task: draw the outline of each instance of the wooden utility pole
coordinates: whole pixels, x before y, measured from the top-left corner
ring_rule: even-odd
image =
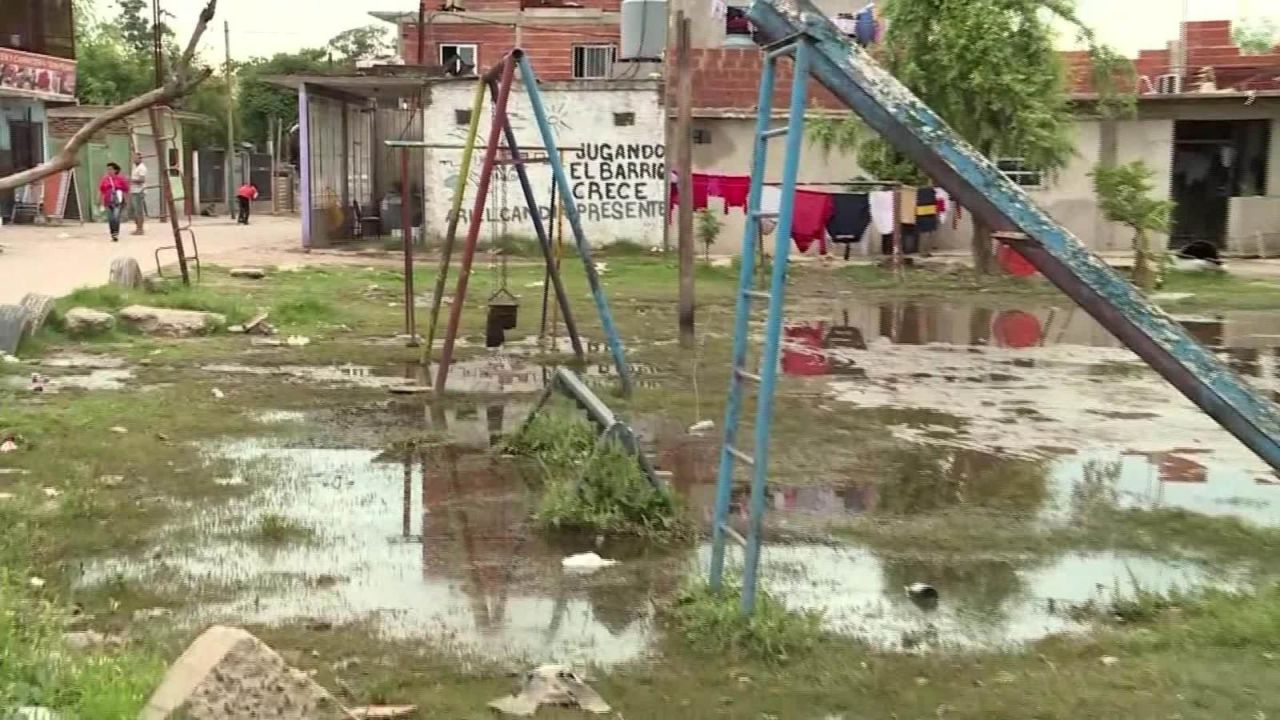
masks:
[[[234,220],[236,216],[234,159],[235,161],[235,130],[234,126],[235,110],[235,97],[230,46],[230,40],[229,21],[224,21],[225,57],[225,63],[224,74],[227,87],[227,148],[224,168],[226,191],[225,196],[229,214]]]
[[[677,75],[677,115],[675,131],[676,161],[678,181],[679,326],[680,343],[682,347],[693,347],[695,343],[695,297],[694,276],[696,256],[693,232],[692,154],[692,70],[690,40],[690,22],[683,11],[678,11],[676,22],[677,37],[675,71]]]

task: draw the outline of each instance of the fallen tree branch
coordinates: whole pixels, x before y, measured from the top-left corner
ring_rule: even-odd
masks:
[[[0,178],[0,190],[16,189],[39,181],[44,178],[77,167],[79,150],[98,133],[109,125],[155,106],[169,103],[188,94],[213,73],[209,68],[201,68],[193,71],[191,65],[200,40],[216,12],[217,0],[209,0],[202,12],[185,51],[173,69],[173,74],[164,85],[114,107],[91,119],[71,137],[61,150],[48,160],[35,167]]]

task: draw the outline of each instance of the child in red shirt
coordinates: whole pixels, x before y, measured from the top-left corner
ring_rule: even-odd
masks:
[[[238,223],[246,225],[249,224],[249,219],[251,202],[256,200],[259,195],[256,185],[252,183],[246,183],[240,187],[237,193],[237,198],[239,209]]]
[[[118,242],[122,211],[129,192],[129,183],[121,174],[121,169],[119,165],[113,162],[108,164],[106,173],[100,181],[99,186],[100,196],[103,206],[106,211],[110,234],[113,242]]]

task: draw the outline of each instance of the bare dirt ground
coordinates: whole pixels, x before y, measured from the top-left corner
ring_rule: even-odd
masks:
[[[5,226],[0,229],[0,304],[16,303],[29,291],[59,297],[85,285],[96,285],[106,282],[111,261],[119,257],[134,257],[145,272],[155,272],[155,248],[173,244],[168,224],[152,221],[147,224],[145,237],[134,237],[127,226],[118,244],[110,242],[104,224],[49,226]],[[314,251],[306,254],[301,248],[301,222],[298,217],[255,217],[248,227],[240,226],[226,218],[196,218],[193,225],[203,264],[230,266],[244,265],[337,264],[356,262],[375,264],[392,260],[344,251]],[[176,262],[173,251],[161,253],[161,260],[167,265]]]

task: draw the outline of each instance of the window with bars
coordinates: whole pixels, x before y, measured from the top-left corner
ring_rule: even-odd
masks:
[[[578,79],[598,79],[610,77],[616,56],[616,48],[612,45],[582,45],[573,47],[573,78]]]
[[[1043,170],[1031,166],[1022,158],[999,158],[995,161],[998,169],[1010,180],[1021,187],[1029,189],[1043,189],[1045,185],[1045,176]]]

